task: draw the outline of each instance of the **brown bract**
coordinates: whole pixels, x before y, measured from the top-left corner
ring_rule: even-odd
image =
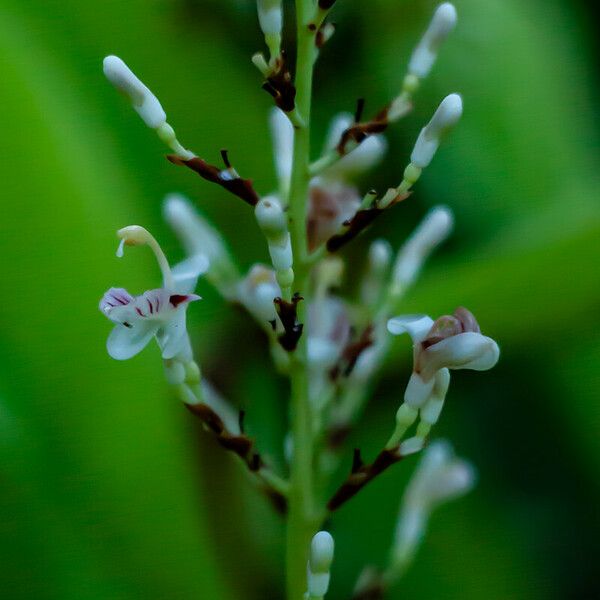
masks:
[[[280,297],[274,299],[275,308],[280,319],[284,329],[284,333],[279,336],[278,340],[281,346],[288,352],[294,351],[302,334],[303,328],[303,324],[298,322],[297,317],[297,305],[303,299],[297,292],[293,297],[291,302],[286,301]]]
[[[335,511],[346,502],[356,495],[362,488],[392,465],[405,458],[400,452],[399,447],[389,449],[385,449],[381,451],[373,462],[367,465],[363,463],[359,450],[355,448],[351,472],[346,480],[328,502],[327,507],[329,511]]]
[[[292,112],[295,108],[296,89],[293,83],[291,74],[285,63],[285,55],[283,54],[279,58],[275,69],[270,73],[262,87],[266,91],[273,97],[276,105],[285,112]]]
[[[202,159],[195,157],[189,160],[185,160],[176,155],[167,155],[167,159],[172,163],[181,166],[185,166],[195,172],[203,178],[217,184],[246,202],[251,206],[255,206],[260,199],[254,188],[251,180],[231,175],[231,169],[222,170],[215,166],[208,163]]]
[[[349,152],[347,146],[352,141],[359,145],[370,135],[379,134],[385,131],[389,125],[388,116],[388,108],[386,107],[371,120],[364,122],[357,122],[353,125],[344,131],[336,148],[339,154],[343,156]]]

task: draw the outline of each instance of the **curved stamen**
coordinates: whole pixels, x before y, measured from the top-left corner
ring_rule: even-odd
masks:
[[[174,279],[167,259],[162,249],[157,241],[148,230],[140,226],[134,225],[119,229],[116,235],[121,239],[117,252],[118,258],[123,256],[124,246],[146,245],[150,247],[156,258],[164,280],[164,284],[167,289],[174,290]]]

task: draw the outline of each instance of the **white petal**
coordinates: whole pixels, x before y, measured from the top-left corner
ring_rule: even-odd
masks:
[[[427,335],[433,325],[434,321],[429,316],[421,314],[416,314],[412,315],[402,315],[388,320],[387,324],[387,328],[389,332],[395,335],[399,335],[407,332],[411,337],[414,344],[421,342]]]
[[[103,296],[99,304],[99,309],[106,317],[115,322],[122,323],[136,317],[132,307],[134,297],[123,288],[110,288]]]
[[[490,369],[497,363],[499,356],[499,348],[494,340],[481,334],[473,332],[467,332],[444,339],[422,351],[419,358],[423,376],[427,378],[431,377],[435,372],[444,367],[452,369],[469,369],[481,371]]]
[[[146,321],[139,320],[129,327],[122,325],[115,326],[109,335],[106,346],[108,352],[111,357],[117,360],[126,360],[136,355],[141,352],[154,336],[158,329],[158,324]]]
[[[162,352],[162,359],[170,359],[181,354],[187,354],[189,344],[186,326],[186,312],[185,307],[178,309],[172,318],[164,326],[160,328],[157,334],[157,339]]]
[[[420,408],[427,402],[431,395],[434,385],[435,380],[433,377],[427,381],[423,380],[419,374],[413,372],[407,385],[404,396],[404,401],[413,408]]]
[[[172,270],[175,286],[175,291],[180,294],[190,294],[195,290],[199,276],[207,272],[209,265],[209,261],[206,255],[202,254],[196,254],[175,265]]]
[[[443,408],[450,381],[450,374],[448,369],[444,368],[436,373],[434,385],[430,398],[426,401],[425,405],[421,408],[420,415],[421,420],[431,425],[437,424]]]

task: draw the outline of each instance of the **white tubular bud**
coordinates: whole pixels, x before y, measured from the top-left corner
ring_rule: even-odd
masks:
[[[285,214],[278,200],[274,197],[267,197],[260,200],[255,207],[255,212],[256,218],[261,229],[268,239],[276,239],[287,232],[287,222]]]
[[[238,286],[237,298],[256,319],[264,326],[276,319],[276,312],[273,302],[274,298],[281,295],[281,291],[276,281],[275,274],[272,269],[260,264],[254,264],[247,275]]]
[[[373,242],[369,249],[367,270],[361,285],[361,297],[364,304],[371,307],[375,306],[380,299],[383,289],[384,283],[387,279],[388,272],[392,255],[392,249],[389,243],[383,239],[378,239]]]
[[[273,108],[269,117],[269,121],[273,142],[274,158],[280,188],[286,196],[289,188],[292,171],[294,138],[294,129],[292,124],[289,119],[281,109],[277,108]]]
[[[334,541],[332,536],[326,531],[319,531],[313,538],[311,543],[310,554],[307,569],[307,597],[311,599],[323,598],[328,591],[330,579],[330,571],[334,553]]]
[[[164,218],[174,230],[189,256],[202,255],[206,256],[209,262],[207,278],[225,298],[231,299],[235,293],[240,276],[222,237],[192,205],[186,198],[178,194],[169,194],[165,199],[163,210]]]
[[[290,238],[289,234],[286,235],[282,245],[271,243],[269,245],[269,251],[273,266],[278,273],[292,268],[293,262],[293,256]]]
[[[411,163],[418,168],[422,169],[428,166],[433,158],[439,146],[442,136],[452,128],[458,121],[462,115],[463,109],[461,96],[457,94],[450,94],[441,103],[430,121],[421,131],[414,147],[411,157]]]
[[[261,29],[266,36],[271,35],[277,35],[281,33],[283,22],[283,15],[282,11],[281,0],[257,0],[257,4],[258,16]]]
[[[450,3],[446,2],[438,6],[427,29],[413,53],[410,60],[408,70],[410,74],[420,78],[426,77],[429,73],[437,57],[438,51],[442,44],[454,28],[457,21],[457,13],[455,7]]]
[[[155,129],[166,123],[166,114],[157,98],[137,77],[121,59],[115,56],[107,56],[103,62],[103,67],[104,73],[107,78],[115,88],[125,95],[148,127]]]
[[[383,135],[371,135],[358,146],[351,150],[336,163],[324,171],[323,176],[346,179],[364,172],[379,163],[387,150],[387,141]],[[349,113],[344,112],[335,116],[332,120],[328,130],[324,147],[324,154],[335,150],[344,132],[354,124],[354,117]]]
[[[260,200],[255,207],[255,213],[257,221],[267,240],[270,254],[273,265],[277,273],[281,284],[284,288],[291,284],[288,278],[293,277],[293,273],[288,273],[293,264],[293,257],[290,234],[287,229],[287,221],[286,216],[276,197],[268,197]]]
[[[453,215],[450,209],[444,206],[439,206],[433,208],[424,218],[404,245],[399,253],[395,263],[392,279],[395,285],[404,288],[412,284],[418,275],[427,259],[436,247],[440,245],[449,235],[453,229],[454,221]]]
[[[428,446],[406,489],[399,516],[391,556],[390,572],[396,576],[401,575],[414,556],[424,535],[431,512],[440,504],[461,496],[471,490],[475,482],[475,471],[468,462],[455,457],[451,445],[443,441],[437,441]]]
[[[443,502],[448,501],[464,494],[471,490],[475,482],[475,472],[471,464],[456,457],[450,444],[444,441],[436,441],[428,447],[421,462],[407,488],[405,499],[406,505],[417,506],[429,511],[437,505]]]

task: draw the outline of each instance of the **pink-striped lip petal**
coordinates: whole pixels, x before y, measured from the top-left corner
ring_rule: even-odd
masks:
[[[106,315],[110,313],[115,308],[129,305],[134,299],[125,288],[110,288],[104,295],[101,300],[99,305],[100,311]]]

